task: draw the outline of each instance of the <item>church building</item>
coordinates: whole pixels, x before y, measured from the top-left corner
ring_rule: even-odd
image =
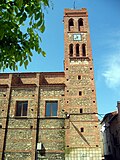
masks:
[[[96,101],[96,93],[94,81],[94,72],[92,54],[90,39],[90,34],[88,20],[88,14],[87,9],[83,8],[79,10],[69,9],[64,10],[64,72],[37,72],[15,73],[1,73],[0,76],[0,159],[3,160],[102,160],[100,141],[100,135]]]

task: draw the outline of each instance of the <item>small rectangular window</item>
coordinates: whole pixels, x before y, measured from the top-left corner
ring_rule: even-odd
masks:
[[[81,107],[80,109],[80,113],[83,113],[83,109]]]
[[[16,104],[16,114],[14,115],[19,116],[27,116],[28,102],[29,101],[17,101]]]
[[[84,132],[84,128],[82,128],[84,127],[80,128],[81,132]]]
[[[58,105],[58,101],[46,101],[46,111],[45,115],[48,117],[58,116],[57,115]]]
[[[81,75],[78,75],[78,80],[82,79],[81,78]]]
[[[79,96],[82,96],[82,91],[79,91]]]

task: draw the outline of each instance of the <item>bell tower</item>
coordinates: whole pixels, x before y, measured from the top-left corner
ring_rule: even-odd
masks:
[[[69,115],[69,118],[67,119],[66,140],[66,159],[73,159],[77,160],[81,159],[88,160],[86,159],[95,160],[101,160],[101,153],[100,138],[98,122],[98,118],[96,100],[96,94],[94,82],[94,72],[92,58],[92,53],[90,41],[90,36],[88,20],[88,14],[86,9],[82,8],[81,10],[65,9],[64,14],[64,66],[66,82],[65,95],[65,107],[66,111]]]

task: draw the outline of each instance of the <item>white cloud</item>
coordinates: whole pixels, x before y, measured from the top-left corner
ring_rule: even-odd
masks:
[[[108,60],[107,59],[105,63],[106,63],[104,72],[102,73],[104,74],[102,74],[105,79],[105,81],[108,87],[111,88],[118,88],[116,87],[120,86],[120,53],[116,54],[114,54],[108,57],[110,58]]]
[[[106,57],[104,57],[104,67],[103,65],[104,70],[102,74],[103,78],[104,77],[106,84],[108,87],[113,89],[114,87],[114,89],[120,86],[120,31],[116,31],[113,35],[112,33],[111,36],[109,36],[110,39],[106,41],[107,45],[107,49],[108,49]]]

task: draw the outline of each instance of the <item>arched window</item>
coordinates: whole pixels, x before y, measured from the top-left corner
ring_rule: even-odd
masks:
[[[69,54],[71,58],[73,55],[73,44],[70,44],[69,47]]]
[[[79,56],[79,44],[76,44],[76,56]]]
[[[81,28],[80,30],[81,26],[83,26],[83,19],[81,17],[78,21],[78,29],[80,32]]]
[[[68,26],[69,31],[71,31],[71,30],[74,25],[74,21],[71,17],[71,19],[69,19]]]
[[[82,44],[82,56],[86,56],[86,44]]]

